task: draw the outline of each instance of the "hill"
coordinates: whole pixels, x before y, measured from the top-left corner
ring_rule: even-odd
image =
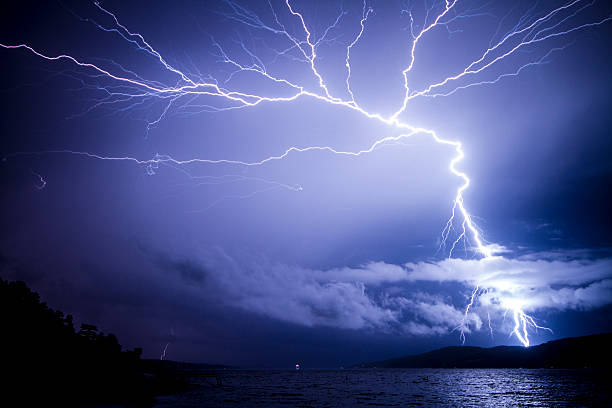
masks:
[[[448,347],[417,355],[411,355],[382,361],[359,364],[355,367],[370,368],[513,368],[612,368],[612,333],[602,334],[556,340],[528,348],[515,346],[500,346],[489,348],[462,346]]]

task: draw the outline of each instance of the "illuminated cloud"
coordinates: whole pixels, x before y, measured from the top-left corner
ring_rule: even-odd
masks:
[[[526,310],[533,311],[551,308],[562,310],[569,309],[597,307],[612,302],[609,281],[612,276],[612,260],[607,258],[601,259],[568,259],[570,254],[560,252],[555,254],[556,259],[546,258],[553,254],[533,254],[515,259],[500,257],[477,260],[448,259],[435,263],[412,263],[407,265],[409,280],[416,281],[458,282],[468,286],[480,286],[485,292],[480,298],[480,302],[486,305],[514,305],[519,304]],[[596,296],[585,296],[588,292]]]
[[[555,252],[556,259],[550,259],[552,253],[540,255],[549,259],[532,260],[539,257],[536,253],[514,259],[499,257],[478,260],[448,259],[437,262],[425,262],[397,265],[375,262],[356,268],[339,268],[327,270],[316,270],[269,263],[240,263],[218,249],[216,261],[206,263],[208,281],[205,287],[208,293],[214,293],[227,304],[276,319],[308,326],[325,326],[348,329],[375,329],[417,335],[445,334],[462,327],[466,333],[483,329],[485,318],[501,319],[507,312],[518,308],[530,312],[546,310],[591,309],[612,303],[612,259],[574,259],[575,253]],[[457,283],[469,294],[478,284],[478,297],[465,317],[464,304],[454,305],[450,297],[414,289],[418,282]]]

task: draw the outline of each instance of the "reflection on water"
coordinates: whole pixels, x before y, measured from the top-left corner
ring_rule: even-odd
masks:
[[[188,393],[158,398],[156,407],[335,407],[363,407],[367,406],[424,407],[612,407],[612,392],[607,373],[592,370],[512,369],[383,369],[379,370],[261,371],[239,370],[219,371],[222,386],[217,386],[216,379],[194,373],[193,382],[200,384]]]

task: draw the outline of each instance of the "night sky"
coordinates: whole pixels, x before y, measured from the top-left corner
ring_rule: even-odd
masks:
[[[0,191],[0,277],[25,281],[53,307],[117,335],[123,346],[144,348],[144,357],[159,358],[167,344],[167,359],[268,367],[334,367],[462,344],[461,331],[468,346],[522,345],[514,330],[514,317],[526,316],[530,344],[612,330],[612,192],[612,110],[612,5],[605,1],[476,2],[472,1],[290,1],[225,1],[173,2],[15,2],[0,13],[1,98]],[[445,244],[445,229],[463,181],[448,168],[457,153],[453,144],[437,143],[428,131],[447,141],[460,141],[465,158],[455,166],[471,180],[461,199],[479,236],[468,228],[461,238],[463,218],[458,206]],[[391,124],[406,95],[404,70],[411,98]],[[406,138],[398,122],[421,130]],[[477,71],[429,88],[467,70]],[[350,52],[350,81],[347,68],[347,48]]]

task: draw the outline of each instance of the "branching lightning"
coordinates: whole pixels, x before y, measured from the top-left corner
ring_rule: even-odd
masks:
[[[291,146],[280,153],[256,161],[204,158],[179,159],[159,154],[149,159],[130,157],[111,157],[83,151],[59,150],[36,152],[20,152],[7,155],[4,160],[17,156],[47,154],[70,154],[98,160],[128,162],[143,166],[152,176],[160,165],[173,167],[196,179],[184,167],[191,165],[263,166],[270,162],[288,159],[291,155],[318,152],[334,155],[356,157],[372,153],[381,146],[394,144],[419,135],[429,137],[438,144],[454,149],[455,155],[448,165],[450,173],[459,179],[460,184],[455,193],[450,216],[442,230],[440,249],[448,251],[449,259],[461,242],[483,261],[495,258],[493,246],[486,243],[465,204],[464,194],[470,185],[470,177],[457,166],[466,157],[460,141],[440,137],[434,130],[408,124],[402,119],[412,100],[422,97],[435,98],[449,96],[472,87],[494,84],[506,78],[518,75],[525,69],[547,63],[550,56],[565,46],[550,47],[544,56],[529,61],[512,70],[494,74],[493,79],[481,78],[494,67],[504,69],[501,62],[536,45],[577,31],[609,22],[612,16],[585,23],[572,23],[574,18],[595,2],[572,0],[537,17],[533,14],[535,7],[527,11],[512,29],[498,39],[504,17],[486,49],[463,69],[426,86],[420,90],[411,88],[410,74],[418,62],[419,50],[430,32],[441,29],[452,35],[460,30],[449,28],[461,20],[488,14],[478,9],[458,10],[462,2],[458,0],[433,1],[426,9],[422,24],[418,25],[416,13],[409,7],[400,12],[409,16],[411,43],[397,45],[408,50],[409,58],[402,72],[404,94],[398,108],[388,115],[366,109],[358,103],[352,83],[351,53],[367,33],[368,21],[375,9],[365,0],[360,5],[361,12],[354,25],[356,32],[344,45],[346,74],[343,95],[333,94],[318,66],[319,46],[334,40],[329,38],[350,13],[342,9],[333,22],[316,38],[301,10],[290,0],[282,2],[286,18],[281,16],[279,7],[269,2],[270,22],[234,0],[222,0],[228,11],[219,13],[229,21],[284,41],[287,47],[275,51],[275,59],[284,58],[293,63],[307,66],[315,86],[299,83],[269,68],[253,49],[241,42],[242,59],[234,56],[218,41],[211,39],[220,63],[232,69],[231,74],[224,80],[202,74],[197,67],[192,72],[176,67],[141,34],[128,29],[113,12],[105,8],[98,2],[94,3],[108,25],[77,16],[81,21],[90,23],[110,35],[117,35],[137,49],[146,53],[169,74],[177,78],[173,84],[165,84],[123,67],[115,61],[108,63],[80,59],[67,53],[52,56],[27,44],[0,44],[3,49],[23,49],[47,61],[65,61],[80,69],[76,75],[85,88],[103,92],[104,96],[93,103],[89,110],[105,106],[124,111],[159,102],[163,107],[158,115],[147,122],[147,130],[152,129],[170,114],[191,114],[248,108],[264,103],[281,103],[307,98],[342,109],[347,109],[390,127],[397,135],[382,138],[359,150],[344,150],[329,146]],[[525,346],[529,346],[528,327],[544,329],[518,305],[511,308],[514,318],[513,334]],[[277,93],[255,93],[231,87],[232,79],[238,74],[251,75],[274,86]],[[230,198],[246,198],[278,187],[300,192],[301,187],[260,179],[269,186],[247,195],[221,198],[206,208]],[[460,338],[464,343],[469,311],[479,301],[480,281],[471,294],[460,327]],[[201,183],[223,183],[249,179],[238,174],[218,177],[204,176]],[[40,181],[36,188],[44,188],[47,182],[35,172]],[[288,28],[290,24],[299,28],[297,34]],[[166,356],[167,344],[160,359]],[[489,314],[489,328],[492,332]]]

